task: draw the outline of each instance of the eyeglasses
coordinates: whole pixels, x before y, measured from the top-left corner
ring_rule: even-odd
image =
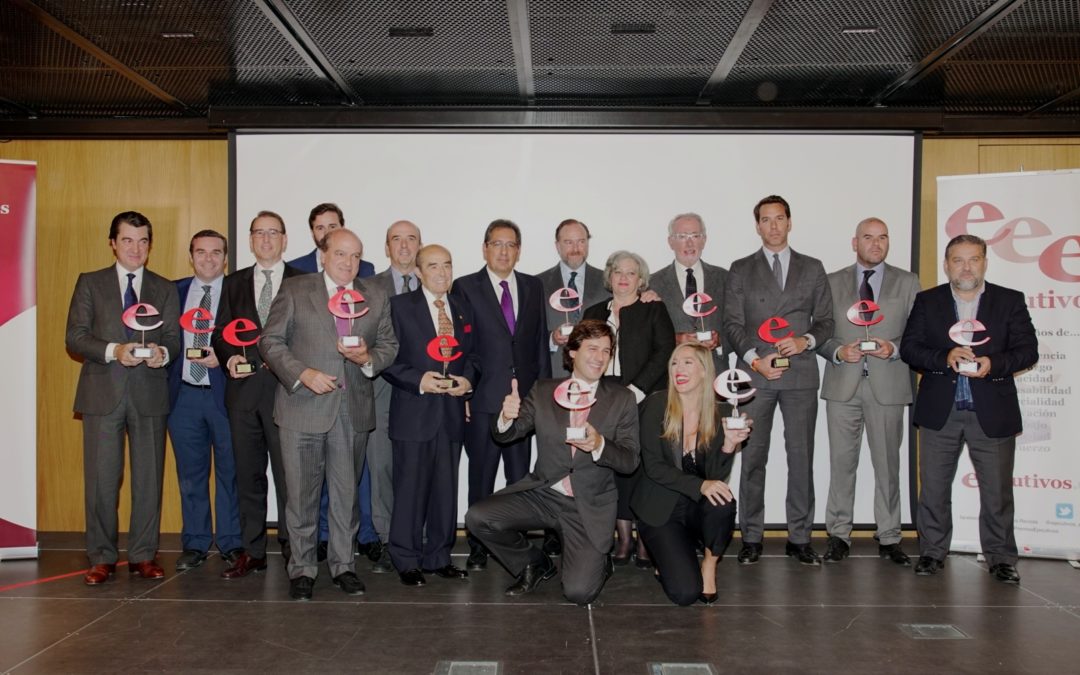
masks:
[[[669,236],[678,241],[688,241],[695,242],[699,241],[705,237],[704,233],[697,232],[699,233],[675,233]]]
[[[505,241],[492,241],[484,243],[488,248],[502,249],[506,249],[513,252],[519,248],[519,244],[515,242]]]
[[[250,231],[251,236],[256,237],[271,238],[275,238],[280,236],[284,233],[282,231],[271,229],[257,229]]]

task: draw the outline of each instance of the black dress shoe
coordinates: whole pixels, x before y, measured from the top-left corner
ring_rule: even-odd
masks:
[[[328,542],[324,541],[320,541],[317,545],[317,562],[322,562],[326,560],[328,556]]]
[[[380,574],[392,572],[393,568],[392,561],[388,547],[384,546],[379,559],[372,565],[371,572]]]
[[[402,584],[408,586],[413,586],[418,587],[426,585],[426,580],[421,570],[415,568],[400,573],[399,576]]]
[[[715,603],[718,598],[718,593],[706,593],[702,592],[699,596],[699,601],[706,605],[711,605]]]
[[[910,557],[903,551],[899,543],[878,546],[879,558],[886,559],[895,564],[906,567],[911,567],[911,562]]]
[[[850,546],[843,540],[837,537],[829,536],[827,543],[826,551],[823,557],[825,562],[836,563],[840,562],[850,554]]]
[[[347,594],[352,595],[364,595],[365,587],[362,581],[358,578],[356,574],[351,572],[345,572],[333,578],[333,584],[339,588]]]
[[[1013,565],[1005,563],[1001,563],[990,566],[989,573],[998,581],[1009,584],[1019,584],[1020,580],[1020,576]]]
[[[754,564],[758,563],[762,554],[763,548],[761,543],[744,542],[737,557],[738,563],[742,565]]]
[[[241,555],[245,553],[245,549],[241,548],[235,548],[220,554],[223,560],[230,565],[233,565],[239,559]]]
[[[466,566],[469,571],[477,571],[486,569],[488,560],[488,555],[486,551],[477,547],[476,549],[471,550],[466,562]]]
[[[928,576],[936,574],[939,570],[943,569],[945,565],[944,561],[940,561],[928,556],[920,556],[915,566],[914,573],[919,576]]]
[[[373,543],[366,545],[366,549],[360,553],[364,555],[373,563],[378,562],[382,556],[385,546],[381,541],[378,540]]]
[[[505,592],[506,596],[515,596],[527,594],[533,591],[544,581],[552,578],[557,574],[557,569],[553,562],[545,555],[542,563],[528,565],[518,577],[516,582],[507,588]]]
[[[457,567],[452,564],[434,569],[425,569],[423,573],[429,573],[444,579],[466,580],[469,576],[467,571]]]
[[[634,556],[635,562],[635,566],[640,569],[652,569],[654,565],[650,558],[640,556],[636,554]]]
[[[630,561],[631,557],[630,553],[625,556],[611,555],[612,564],[615,566],[626,566]]]
[[[556,556],[561,555],[562,549],[562,545],[558,535],[554,530],[545,530],[542,550],[545,555],[552,556]]]
[[[175,568],[177,572],[181,572],[196,568],[203,564],[207,558],[207,553],[196,550],[184,550],[176,561]]]
[[[300,576],[290,580],[290,586],[289,595],[293,600],[304,601],[311,600],[314,583],[314,579],[307,576]]]
[[[819,566],[821,563],[821,558],[809,544],[795,544],[789,541],[785,544],[785,554],[796,559],[800,564],[810,566]]]

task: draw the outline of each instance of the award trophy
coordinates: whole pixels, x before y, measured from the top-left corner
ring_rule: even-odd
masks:
[[[738,356],[732,352],[729,356],[729,368],[718,375],[713,382],[713,389],[721,397],[727,399],[732,406],[732,414],[727,419],[727,429],[746,429],[746,422],[739,414],[737,408],[739,401],[752,397],[756,392],[755,388],[741,389],[742,386],[751,383],[750,374],[736,367]]]
[[[758,329],[758,335],[761,340],[770,344],[774,344],[779,341],[793,336],[795,331],[788,331],[786,335],[778,336],[774,335],[774,331],[781,330],[791,327],[789,323],[781,317],[771,317],[763,322]],[[790,367],[790,360],[788,357],[778,356],[773,362],[773,367],[778,368],[785,369]]]
[[[426,351],[429,357],[434,360],[442,363],[442,375],[437,377],[439,380],[448,384],[448,388],[453,388],[453,379],[448,374],[448,369],[449,363],[456,360],[462,356],[463,352],[453,353],[453,348],[460,346],[459,343],[453,335],[439,335],[434,338],[427,344]]]
[[[565,409],[572,411],[584,410],[592,406],[597,401],[594,397],[594,387],[578,379],[571,378],[564,381],[557,386],[553,395],[556,404]],[[586,427],[566,427],[566,441],[582,440],[586,438]]]
[[[247,361],[246,347],[256,344],[259,339],[258,335],[248,341],[240,337],[239,333],[258,330],[258,326],[252,320],[244,318],[237,318],[226,325],[222,332],[222,338],[230,345],[241,348],[243,358]],[[236,364],[235,371],[239,374],[249,374],[255,372],[255,365],[250,362]]]
[[[849,308],[846,314],[848,321],[855,325],[863,326],[866,332],[864,340],[860,342],[859,349],[864,353],[876,351],[879,347],[878,343],[870,337],[869,326],[879,324],[885,317],[880,311],[879,305],[871,300],[859,300]]]
[[[705,343],[710,342],[713,338],[713,331],[705,330],[704,323],[704,317],[709,315],[717,311],[718,307],[714,306],[710,309],[706,311],[702,311],[702,307],[713,300],[711,296],[703,292],[697,292],[688,296],[685,300],[682,306],[683,311],[689,316],[699,318],[700,322],[701,330],[695,333],[695,339],[699,342]]]
[[[566,337],[570,335],[574,327],[569,318],[571,312],[578,310],[582,307],[582,299],[577,291],[568,287],[563,287],[552,293],[549,297],[549,305],[557,311],[563,312],[565,316],[565,323],[559,326],[558,330],[562,336]],[[567,303],[573,303],[577,303],[568,305]]]
[[[159,328],[163,323],[162,319],[151,325],[144,325],[139,322],[139,318],[144,317],[160,316],[160,312],[154,306],[144,303],[136,303],[123,312],[122,319],[125,326],[133,331],[139,331],[141,335],[140,345],[135,347],[132,351],[133,357],[139,359],[149,359],[153,357],[153,349],[145,344],[145,331]]]
[[[364,297],[357,290],[346,288],[332,295],[328,302],[328,310],[336,317],[350,320],[350,331],[354,319],[364,316],[370,309],[366,307],[359,311],[350,311],[347,306],[349,303],[356,304],[365,302]],[[352,335],[346,335],[339,338],[341,345],[348,348],[360,346],[360,336]]]
[[[950,338],[959,345],[971,347],[978,346],[986,343],[990,340],[990,336],[978,341],[974,341],[974,335],[970,338],[965,335],[986,330],[985,326],[978,319],[966,319],[957,322],[951,326],[948,332]],[[979,367],[977,362],[973,361],[963,361],[958,364],[958,372],[972,374],[978,372]]]
[[[179,322],[183,329],[194,334],[208,334],[213,332],[215,327],[212,323],[214,318],[212,314],[207,308],[201,307],[195,307],[181,315]],[[209,356],[210,351],[204,347],[191,347],[186,349],[186,358],[190,360],[197,360]],[[206,322],[206,328],[201,328],[196,325],[196,321]]]

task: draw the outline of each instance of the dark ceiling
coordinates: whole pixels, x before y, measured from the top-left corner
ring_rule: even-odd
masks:
[[[7,135],[93,134],[126,129],[144,133],[219,133],[237,127],[496,126],[730,128],[911,128],[933,133],[1080,133],[1080,0],[644,0],[624,2],[605,0],[0,0],[0,133]]]

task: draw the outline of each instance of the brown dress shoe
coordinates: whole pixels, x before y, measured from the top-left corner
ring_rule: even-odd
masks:
[[[150,560],[142,561],[135,563],[129,563],[129,573],[147,579],[155,580],[164,578],[165,575],[163,570],[155,560]]]
[[[87,585],[97,585],[105,583],[115,572],[116,564],[97,564],[90,567],[84,576],[84,583]]]
[[[221,576],[226,579],[236,579],[244,577],[253,572],[257,572],[265,570],[267,566],[266,558],[255,558],[244,552],[237,557],[235,562],[221,573]]]

